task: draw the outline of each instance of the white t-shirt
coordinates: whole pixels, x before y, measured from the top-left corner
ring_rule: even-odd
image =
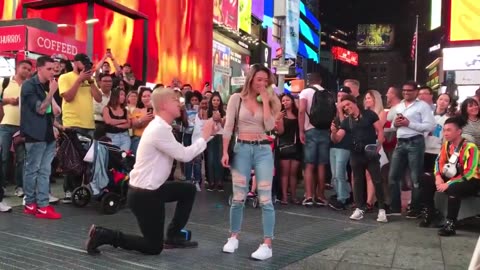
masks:
[[[318,90],[311,88],[307,88],[303,90],[302,90],[299,95],[300,99],[306,99],[307,101],[307,106],[306,110],[304,127],[306,131],[314,128],[314,127],[310,122],[309,116],[308,115],[311,109],[314,93]],[[312,85],[320,90],[325,90],[323,87],[317,84]]]

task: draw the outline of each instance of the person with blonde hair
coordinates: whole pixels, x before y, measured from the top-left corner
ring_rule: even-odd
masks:
[[[129,235],[122,232],[92,225],[89,232],[86,248],[89,254],[99,254],[98,246],[110,245],[128,250],[135,250],[145,254],[154,255],[160,254],[164,248],[168,249],[177,248],[194,248],[198,246],[197,242],[188,240],[181,231],[187,223],[195,200],[196,188],[192,183],[167,181],[174,160],[189,162],[205,150],[209,138],[216,133],[214,120],[207,120],[203,126],[202,135],[187,148],[176,140],[172,132],[172,126],[173,120],[181,115],[182,106],[178,97],[171,88],[153,90],[151,97],[155,117],[144,130],[138,149],[134,168],[130,173],[129,188],[127,202],[139,225],[142,236]],[[177,202],[174,216],[167,230],[167,236],[164,242],[165,203]]]
[[[251,169],[253,169],[256,178],[260,204],[262,208],[262,217],[264,240],[260,247],[250,256],[258,260],[265,260],[272,257],[272,241],[274,232],[275,214],[272,198],[272,186],[274,167],[274,158],[266,132],[274,129],[276,117],[280,112],[280,102],[278,98],[270,87],[274,82],[274,78],[269,69],[259,64],[255,64],[251,67],[241,92],[232,95],[229,100],[226,115],[226,122],[223,137],[223,149],[222,166],[231,167],[233,196],[230,213],[230,230],[231,234],[223,248],[224,253],[234,253],[239,244],[238,237],[242,226],[244,204],[249,190],[248,186],[251,176]],[[229,156],[228,150],[232,135],[235,134],[234,156]]]
[[[387,113],[384,109],[382,98],[380,93],[376,90],[368,90],[364,98],[364,110],[370,110],[374,112],[378,115],[379,120],[382,127],[385,125],[387,117]],[[367,186],[367,207],[369,210],[373,209],[375,198],[375,187],[371,176],[367,170],[366,174]],[[388,160],[382,146],[379,151],[380,157],[380,166],[381,168],[388,163]]]

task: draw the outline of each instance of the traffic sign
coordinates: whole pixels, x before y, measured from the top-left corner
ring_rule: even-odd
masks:
[[[289,74],[290,65],[281,65],[277,67],[276,68],[276,74],[279,75],[285,75]]]
[[[277,58],[272,60],[272,66],[275,67],[283,66],[281,62],[280,63],[280,59]],[[290,66],[296,63],[295,62],[295,61],[291,59],[287,59],[286,58],[284,66],[285,65],[286,66]]]

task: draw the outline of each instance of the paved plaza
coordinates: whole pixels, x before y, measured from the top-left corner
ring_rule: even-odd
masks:
[[[276,207],[276,234],[272,259],[264,262],[253,261],[249,257],[261,241],[261,209],[255,209],[250,206],[246,206],[245,215],[239,250],[234,255],[222,254],[221,249],[228,236],[228,224],[229,210],[227,202],[229,193],[228,188],[225,193],[203,191],[198,194],[188,228],[192,231],[193,239],[199,242],[199,248],[186,250],[165,250],[160,256],[147,256],[107,246],[103,247],[101,256],[88,256],[83,248],[89,226],[93,223],[131,233],[139,233],[134,217],[127,208],[114,215],[106,216],[99,213],[98,206],[94,203],[84,208],[76,208],[70,205],[58,205],[57,210],[64,215],[59,221],[41,220],[23,214],[20,206],[15,207],[13,213],[0,216],[0,269],[26,269],[30,270],[51,269],[215,269],[424,269],[467,269],[478,235],[473,229],[479,226],[469,226],[468,231],[460,230],[457,237],[445,238],[438,237],[435,229],[422,229],[417,227],[415,222],[398,217],[394,218],[387,224],[379,224],[375,221],[376,213],[368,214],[363,222],[355,222],[348,219],[349,211],[336,212],[327,208],[306,208],[292,205]],[[6,199],[9,203],[17,205],[21,203],[20,199],[11,196]],[[174,205],[167,206],[167,222],[172,216]],[[56,195],[61,195],[61,184],[55,184],[53,189]],[[12,193],[11,186],[8,194]]]

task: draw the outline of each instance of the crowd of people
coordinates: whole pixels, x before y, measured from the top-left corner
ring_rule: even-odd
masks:
[[[411,200],[406,210],[405,218],[421,219],[420,226],[428,228],[439,215],[433,200],[436,191],[448,194],[448,206],[445,223],[438,233],[444,236],[454,235],[461,199],[474,195],[480,190],[477,146],[480,142],[479,95],[465,100],[458,111],[455,98],[446,93],[436,95],[430,87],[419,87],[414,81],[390,87],[386,94],[386,111],[381,93],[371,89],[361,96],[359,80],[347,79],[338,91],[324,90],[320,74],[309,74],[309,86],[297,96],[287,93],[278,96],[274,91],[275,78],[269,69],[257,64],[251,66],[244,86],[224,103],[220,94],[209,90],[209,82],[200,92],[176,79],[168,87],[158,83],[153,89],[139,85],[129,65],[119,66],[110,51],[94,68],[86,54],[76,54],[72,67],[63,59],[40,57],[36,64],[36,73],[32,75],[33,64],[27,60],[18,62],[15,76],[1,81],[3,116],[0,126],[0,142],[2,154],[1,178],[3,186],[10,175],[14,175],[17,196],[24,197],[24,212],[40,218],[57,219],[62,217],[50,203],[57,201],[50,193],[49,184],[55,170],[55,139],[65,127],[98,139],[107,138],[114,145],[135,155],[136,163],[130,177],[128,204],[138,221],[143,237],[129,235],[93,225],[89,233],[88,253],[98,253],[98,247],[105,244],[150,254],[159,254],[163,248],[197,247],[197,243],[183,237],[180,232],[188,221],[196,192],[223,192],[225,180],[231,175],[233,192],[230,213],[230,234],[223,248],[224,253],[233,253],[238,249],[245,202],[251,196],[257,197],[262,210],[263,241],[251,257],[262,261],[272,257],[272,241],[274,237],[275,217],[274,205],[328,206],[335,210],[353,209],[350,220],[362,220],[368,212],[378,209],[377,222],[387,222],[389,216],[402,215],[401,190],[411,190]],[[65,175],[63,203],[71,203],[72,191],[82,183],[81,175]],[[164,241],[164,203],[178,201],[175,214]],[[8,212],[12,209],[3,201],[4,189],[0,189],[0,212]],[[10,157],[14,154],[14,173],[8,173]],[[303,177],[304,194],[298,194],[296,188]],[[327,198],[327,185],[332,187],[336,194]],[[176,166],[181,166],[181,179],[175,179]],[[108,58],[117,70],[111,74]]]

